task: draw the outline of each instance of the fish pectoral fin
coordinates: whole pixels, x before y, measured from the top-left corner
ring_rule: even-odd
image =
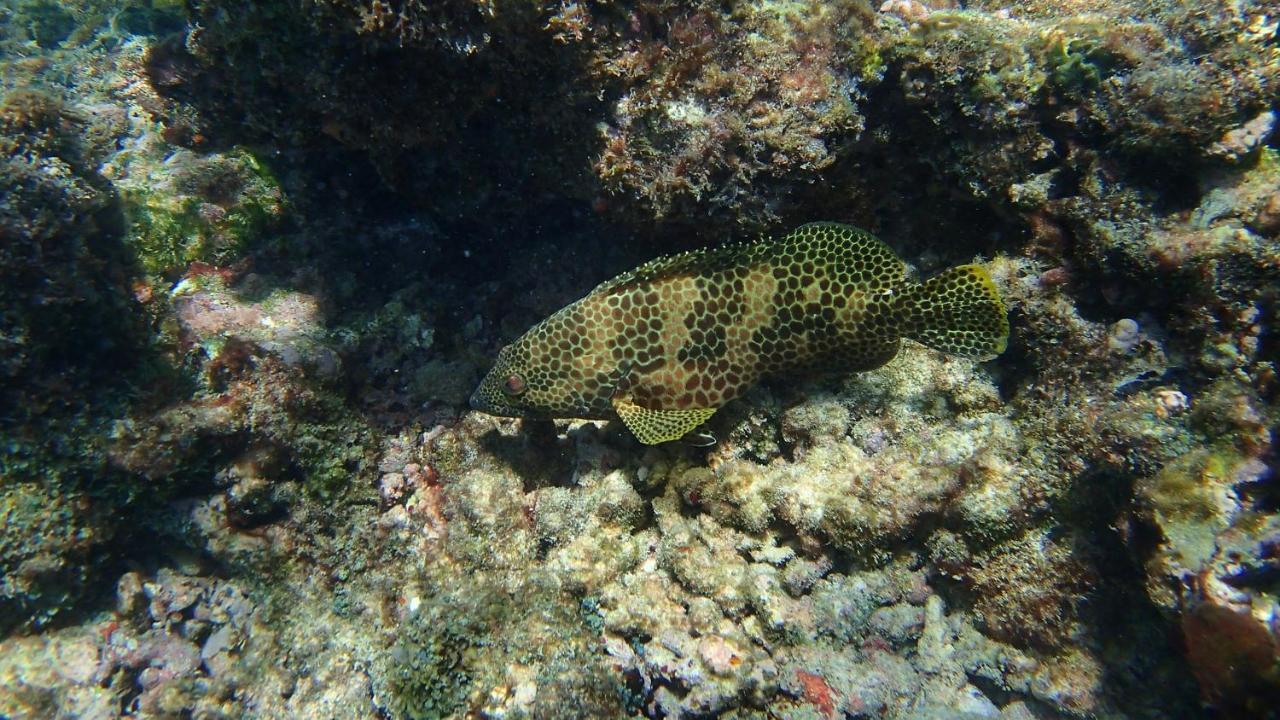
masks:
[[[699,408],[668,410],[657,410],[639,407],[628,399],[615,397],[612,402],[613,408],[626,426],[642,443],[652,445],[680,439],[703,423],[715,413],[715,408]]]

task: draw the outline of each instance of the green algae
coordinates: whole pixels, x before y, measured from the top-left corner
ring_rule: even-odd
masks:
[[[1167,551],[1175,561],[1187,568],[1200,568],[1215,553],[1218,535],[1231,524],[1237,501],[1229,490],[1237,469],[1246,457],[1233,444],[1221,442],[1210,447],[1197,449],[1171,462],[1155,476],[1139,482],[1138,491],[1150,508],[1160,529],[1169,543]]]
[[[437,612],[420,612],[415,614],[401,627],[399,640],[390,652],[386,680],[389,692],[387,705],[397,719],[412,720],[434,720],[449,716],[461,708],[469,692],[472,671],[469,666],[475,661],[473,651],[477,646],[475,620],[453,614],[448,618],[439,617]]]
[[[127,241],[146,273],[172,279],[197,262],[218,266],[225,265],[241,258],[264,239],[265,235],[282,217],[286,205],[279,183],[266,165],[245,149],[239,148],[223,154],[200,156],[182,150],[163,164],[149,168],[144,177],[131,177],[119,183],[122,201],[129,224]]]
[[[333,499],[352,490],[353,480],[368,471],[373,438],[371,427],[358,420],[334,421],[327,419],[334,416],[322,411],[323,422],[299,422],[293,425],[286,446],[299,464],[304,488],[315,496],[324,499]],[[336,411],[340,418],[345,412],[345,404],[336,400],[328,402],[330,411]]]
[[[450,586],[412,601],[419,606],[396,629],[397,640],[382,658],[375,696],[396,720],[427,720],[475,713],[511,717],[593,718],[618,716],[625,693],[621,683],[592,651],[601,621],[598,606],[588,599],[576,600],[562,595],[548,578],[535,575],[517,582],[518,589],[507,588],[504,581],[481,571],[464,577],[442,577],[438,568],[427,571],[436,577],[427,582],[431,587],[442,581]],[[476,691],[483,688],[492,689],[487,695]]]
[[[84,506],[91,501],[87,497],[68,494],[48,485],[8,482],[0,487],[0,635],[14,630],[38,630],[47,626],[73,605],[87,589],[94,575],[89,563],[92,552],[112,535],[112,525],[99,513],[87,512]]]

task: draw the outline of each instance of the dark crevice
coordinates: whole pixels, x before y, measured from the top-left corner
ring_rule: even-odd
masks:
[[[1160,542],[1159,533],[1134,515],[1133,477],[1099,473],[1079,479],[1062,514],[1064,521],[1082,530],[1085,544],[1076,546],[1096,572],[1097,583],[1082,608],[1082,617],[1092,628],[1102,656],[1106,659],[1104,682],[1109,686],[1109,693],[1125,710],[1138,716],[1156,709],[1167,717],[1203,717],[1195,680],[1177,642],[1178,631],[1151,601],[1142,580],[1145,576],[1144,563]],[[1151,687],[1164,687],[1168,690],[1155,697],[1142,691]]]

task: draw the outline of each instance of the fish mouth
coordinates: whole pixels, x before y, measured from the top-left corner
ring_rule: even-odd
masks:
[[[493,406],[482,397],[478,390],[469,397],[469,404],[472,409],[490,414],[498,414]]]
[[[527,416],[525,413],[516,408],[495,403],[488,399],[478,390],[469,398],[469,404],[472,409],[478,411],[491,415],[501,417],[510,417],[517,418]]]

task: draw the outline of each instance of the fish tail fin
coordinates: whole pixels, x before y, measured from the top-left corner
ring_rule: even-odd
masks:
[[[939,351],[976,359],[988,360],[1002,353],[1007,348],[1009,328],[1006,310],[995,283],[985,269],[978,265],[963,265],[946,270],[912,287],[902,306],[905,316],[906,336]]]

